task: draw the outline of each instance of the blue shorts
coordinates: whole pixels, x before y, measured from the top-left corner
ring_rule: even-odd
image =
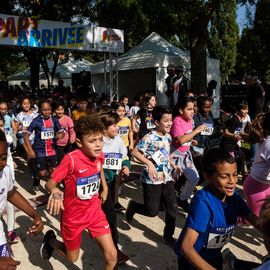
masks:
[[[57,166],[57,159],[56,155],[52,155],[54,156],[40,157],[36,157],[35,159],[37,171],[49,170],[47,169],[52,168],[58,167]]]
[[[11,257],[11,255],[9,247],[7,244],[4,244],[0,246],[0,257]]]

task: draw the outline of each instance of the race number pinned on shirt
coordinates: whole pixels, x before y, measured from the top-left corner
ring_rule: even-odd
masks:
[[[166,163],[166,160],[167,162],[169,155],[165,148],[161,148],[157,151],[156,151],[152,157],[152,158],[158,166],[162,165],[162,164]]]
[[[216,226],[211,227],[209,234],[207,245],[207,248],[212,249],[217,249],[222,248],[225,244],[229,242],[232,237],[234,231],[236,226],[234,225],[236,224],[233,224],[226,227],[214,227]]]
[[[128,135],[129,130],[129,126],[120,126],[119,129],[119,134],[120,136],[124,136]]]
[[[27,127],[30,126],[31,122],[31,119],[29,117],[25,117],[25,119],[24,117],[22,123],[23,127]]]
[[[239,127],[234,130],[234,135],[239,135],[241,131],[241,128]]]
[[[146,128],[149,129],[155,129],[156,127],[156,126],[151,118],[147,118],[149,119],[146,119]]]
[[[202,135],[208,136],[212,135],[214,129],[214,125],[211,123],[205,123],[203,124],[207,126],[207,128],[202,131],[201,134]]]
[[[54,137],[54,129],[52,128],[48,128],[42,127],[41,130],[41,138],[42,140],[53,139]]]
[[[118,153],[105,153],[105,158],[103,166],[104,169],[119,170],[122,168],[122,154]]]
[[[98,194],[100,185],[100,173],[98,173],[93,175],[77,179],[77,197],[82,200],[87,200],[92,198],[93,196]]]

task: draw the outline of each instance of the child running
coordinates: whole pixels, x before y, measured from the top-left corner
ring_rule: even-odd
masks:
[[[23,133],[25,133],[26,132],[29,125],[31,124],[32,120],[38,116],[38,113],[34,111],[32,111],[31,107],[31,103],[29,98],[28,97],[24,97],[21,102],[22,110],[15,118],[15,122],[17,127],[18,132],[17,135],[19,139],[19,142],[23,147],[25,151],[25,153],[27,153],[27,149],[25,143],[24,144]],[[34,131],[29,137],[30,143],[33,144],[34,140]]]
[[[54,104],[53,103],[54,107],[55,114],[59,122],[61,127],[64,131],[64,137],[56,141],[56,152],[58,165],[60,163],[64,156],[69,150],[70,146],[75,142],[75,139],[76,135],[74,131],[74,124],[71,118],[68,116],[64,114],[65,110],[65,106],[63,102],[59,101]]]
[[[67,154],[59,165],[52,174],[46,186],[51,195],[50,195],[47,208],[51,214],[58,214],[63,209],[61,223],[61,232],[64,243],[57,240],[55,233],[51,230],[46,232],[41,250],[42,259],[50,259],[54,250],[71,262],[75,262],[79,258],[80,245],[83,231],[87,229],[91,237],[95,238],[101,249],[105,258],[105,269],[110,270],[117,269],[116,252],[112,239],[110,227],[101,208],[101,204],[107,200],[108,188],[104,176],[102,165],[104,161],[104,154],[102,153],[103,141],[103,126],[96,114],[88,117],[81,117],[75,124],[75,129],[77,137],[76,142],[79,149],[73,151]],[[56,186],[64,179],[65,185],[65,189],[64,193]],[[102,191],[99,195],[100,186]]]
[[[223,152],[221,149],[214,148],[205,153],[202,159],[202,164],[204,176],[210,183],[201,190],[196,193],[191,202],[186,223],[179,237],[176,247],[176,252],[178,259],[178,269],[192,270],[199,269],[215,270],[214,269],[222,270],[223,260],[221,250],[225,244],[229,242],[232,236],[236,226],[238,217],[244,218],[250,223],[258,228],[258,220],[256,216],[252,214],[244,200],[235,192],[238,173],[235,158],[228,153]],[[237,269],[252,269],[250,268],[234,268]]]
[[[176,106],[177,115],[173,121],[171,132],[172,140],[172,152],[171,157],[174,161],[176,165],[182,169],[184,175],[187,179],[181,192],[178,198],[178,205],[186,212],[188,212],[189,204],[188,199],[192,194],[194,189],[199,181],[199,175],[197,170],[194,164],[190,148],[191,145],[196,145],[197,141],[193,138],[207,128],[205,124],[200,125],[193,130],[194,103],[194,97],[187,97],[182,99],[181,103]]]
[[[63,130],[60,125],[58,120],[55,116],[51,116],[51,105],[49,101],[45,100],[40,102],[39,106],[40,110],[40,115],[33,120],[27,130],[24,134],[24,139],[26,146],[29,159],[35,158],[38,175],[34,179],[33,187],[34,191],[39,191],[40,179],[46,175],[48,171],[51,173],[57,165],[57,161],[56,154],[54,147],[55,143],[55,139],[63,138],[64,134]],[[32,147],[29,138],[33,131],[35,131],[34,143]]]
[[[86,97],[81,97],[77,104],[77,109],[73,110],[72,113],[72,119],[75,123],[80,117],[88,115],[87,114],[87,110],[88,102]]]
[[[7,164],[8,154],[8,145],[6,139],[5,133],[0,129],[0,188],[1,192],[0,207],[0,214],[2,215],[8,201],[9,202],[14,205],[18,208],[23,211],[29,216],[33,218],[33,225],[29,228],[28,233],[31,234],[37,234],[43,230],[43,224],[40,216],[27,201],[16,189],[13,184],[12,172],[10,168]],[[11,253],[5,237],[2,221],[0,221],[0,257],[11,257]],[[14,268],[5,268],[8,269],[15,269],[16,264],[13,265]]]
[[[129,172],[130,164],[127,154],[127,148],[122,140],[119,135],[118,123],[120,119],[118,115],[111,110],[107,110],[98,112],[104,127],[104,138],[103,136],[104,144],[103,151],[105,155],[104,165],[103,165],[105,177],[108,187],[108,197],[106,201],[102,206],[102,209],[106,215],[108,221],[110,225],[112,233],[112,237],[116,248],[117,248],[117,261],[119,265],[129,260],[129,257],[121,251],[118,247],[118,239],[117,222],[117,218],[114,206],[115,198],[115,185],[117,177],[121,177],[121,175],[129,176]]]
[[[269,164],[270,152],[270,111],[258,115],[252,123],[251,128],[249,135],[250,139],[255,143],[259,143],[256,152],[255,159],[252,165],[250,175],[246,179],[243,186],[246,199],[248,205],[253,213],[257,216],[259,216],[260,211],[262,203],[265,198],[270,196],[270,168]]]
[[[165,209],[166,213],[165,222],[165,226],[163,234],[163,238],[164,242],[173,247],[175,243],[173,236],[175,228],[176,210],[177,205],[176,201],[176,197],[174,189],[174,181],[172,175],[172,171],[173,167],[180,175],[180,169],[175,166],[169,159],[171,137],[169,134],[172,124],[172,114],[170,109],[164,106],[156,106],[153,110],[152,114],[154,122],[156,126],[155,130],[149,133],[142,138],[136,148],[132,151],[132,155],[144,164],[146,164],[148,168],[143,169],[141,176],[142,180],[144,204],[138,203],[132,200],[129,203],[126,213],[126,218],[128,222],[131,222],[135,213],[136,213],[146,216],[153,217],[157,215],[161,206]]]
[[[119,134],[124,143],[127,148],[128,152],[133,150],[134,146],[133,137],[133,132],[131,126],[131,122],[129,118],[125,117],[126,112],[124,103],[114,102],[111,105],[111,106],[119,116],[120,117],[120,121],[118,123],[119,130]],[[121,187],[121,178],[119,175],[116,177],[115,192],[115,207],[116,211],[120,211],[124,209],[124,207],[118,202],[119,191]]]

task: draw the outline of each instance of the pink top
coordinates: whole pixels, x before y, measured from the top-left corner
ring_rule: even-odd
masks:
[[[176,138],[179,136],[185,135],[186,134],[192,132],[193,128],[192,124],[192,120],[187,121],[182,118],[181,116],[177,116],[173,121],[173,124],[171,130],[171,135],[173,140],[172,142],[173,146],[179,150],[179,151],[184,152],[190,149],[191,142],[192,141],[184,143],[181,147],[179,140]]]
[[[73,143],[75,141],[76,135],[74,129],[74,124],[72,120],[69,116],[65,115],[62,118],[58,119],[60,124],[63,129],[65,129],[65,134],[63,139],[58,139],[57,141],[57,145],[59,146],[63,146],[67,145],[67,144],[69,140]]]

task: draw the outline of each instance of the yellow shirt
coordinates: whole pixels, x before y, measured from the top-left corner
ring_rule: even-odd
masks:
[[[86,112],[84,111],[78,111],[77,109],[73,111],[72,112],[72,119],[73,121],[77,121],[80,117],[85,116],[86,116]]]
[[[130,129],[131,129],[131,122],[129,118],[125,117],[123,119],[118,122],[119,130],[119,134],[122,139],[124,142],[125,146],[129,147],[129,137],[128,137]]]

